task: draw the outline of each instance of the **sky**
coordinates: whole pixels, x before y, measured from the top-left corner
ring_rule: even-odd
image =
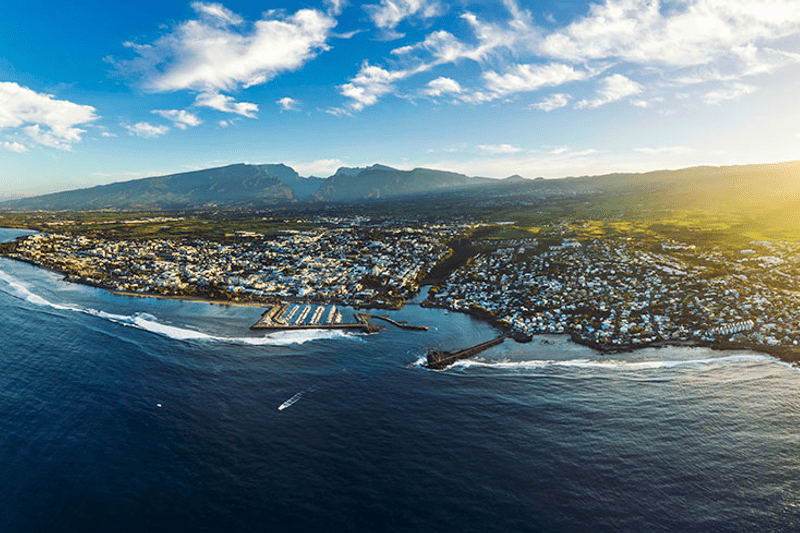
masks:
[[[558,177],[717,165],[768,163],[800,159],[800,3],[796,0],[629,0],[567,1],[373,0],[363,3],[348,0],[183,2],[142,0],[41,2],[0,1],[0,197],[36,194],[243,162],[289,164],[302,175],[329,176],[339,167],[382,163],[400,168],[429,167],[488,177]]]

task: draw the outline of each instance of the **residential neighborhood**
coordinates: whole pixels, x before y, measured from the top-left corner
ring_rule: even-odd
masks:
[[[752,249],[741,250],[738,256],[717,250],[700,251],[694,246],[664,241],[655,252],[633,238],[595,238],[582,241],[568,239],[542,253],[531,255],[516,241],[501,243],[492,251],[476,256],[473,261],[453,273],[442,287],[431,290],[426,303],[459,311],[474,311],[492,316],[514,329],[530,334],[549,333],[570,333],[574,339],[603,349],[626,349],[667,342],[728,342],[746,345],[795,346],[800,342],[800,297],[792,273],[800,266],[800,251],[794,243],[752,242]]]
[[[387,227],[358,220],[335,220],[310,231],[286,230],[280,235],[268,238],[249,232],[238,232],[230,243],[197,240],[182,242],[169,239],[125,240],[104,240],[58,233],[37,234],[24,240],[11,256],[29,261],[66,274],[71,280],[106,287],[117,291],[147,294],[216,298],[235,301],[273,302],[279,300],[333,302],[356,306],[400,307],[404,299],[418,292],[418,280],[427,273],[427,267],[438,262],[449,251],[444,243],[459,233],[458,227],[445,225],[395,226]]]
[[[654,242],[626,236],[579,236],[554,223],[539,235],[550,238],[547,245],[536,238],[472,239],[473,255],[453,268],[444,279],[435,281],[422,305],[468,312],[491,320],[504,329],[531,335],[546,333],[570,334],[574,340],[605,350],[622,350],[667,343],[712,343],[748,346],[795,347],[800,341],[800,294],[795,279],[800,270],[800,247],[791,242],[751,241],[746,248],[734,250],[692,245],[669,239]],[[297,302],[397,309],[417,293],[428,272],[453,254],[448,244],[485,225],[476,223],[422,223],[414,220],[316,217],[310,229],[285,229],[270,237],[251,231],[235,231],[226,241],[161,239],[109,240],[57,232],[36,234],[20,241],[9,255],[64,273],[70,280],[128,293],[220,299],[235,302]]]

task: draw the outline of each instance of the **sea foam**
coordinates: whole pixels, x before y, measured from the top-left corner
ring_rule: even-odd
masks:
[[[169,338],[182,341],[207,341],[256,346],[279,346],[296,345],[318,340],[335,339],[358,339],[358,336],[335,330],[314,329],[273,333],[258,337],[230,337],[214,335],[195,330],[162,323],[150,313],[136,313],[132,315],[121,315],[91,308],[85,308],[70,304],[56,304],[32,292],[19,280],[0,270],[0,281],[6,282],[6,289],[0,284],[0,289],[10,295],[35,305],[65,311],[82,313],[125,326],[131,327]]]
[[[457,361],[453,366],[466,369],[476,367],[504,369],[527,369],[564,368],[598,369],[616,371],[631,371],[663,369],[687,366],[697,366],[727,364],[736,364],[746,362],[778,362],[775,358],[767,355],[751,354],[734,354],[725,356],[685,360],[664,360],[634,361],[585,359],[551,360],[497,361],[474,359]]]

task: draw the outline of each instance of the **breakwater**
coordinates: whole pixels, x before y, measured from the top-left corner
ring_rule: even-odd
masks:
[[[455,352],[433,349],[429,349],[426,355],[428,368],[439,370],[447,367],[459,360],[472,357],[494,346],[501,344],[510,335],[506,333],[492,340]]]
[[[406,321],[396,321],[388,317],[388,315],[365,315],[369,318],[373,319],[377,319],[385,321],[399,328],[407,330],[420,331],[427,331],[430,329],[426,326],[408,324]]]
[[[434,349],[429,349],[426,354],[427,364],[428,368],[439,370],[447,367],[453,364],[459,360],[470,358],[492,347],[500,344],[507,338],[511,338],[520,343],[530,342],[532,338],[531,336],[518,331],[507,332],[493,339],[465,349],[456,352]]]

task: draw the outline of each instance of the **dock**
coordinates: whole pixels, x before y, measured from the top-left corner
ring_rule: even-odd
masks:
[[[317,307],[309,321],[305,321],[312,309],[312,305],[303,305],[302,311],[296,319],[294,318],[300,306],[283,303],[278,303],[268,308],[257,322],[250,327],[251,330],[266,330],[279,331],[313,329],[352,329],[372,333],[378,330],[378,326],[369,322],[370,315],[363,313],[354,313],[354,322],[348,323],[342,322],[341,315],[334,305],[326,314],[327,306],[321,305]],[[325,321],[321,320],[325,316]]]
[[[428,368],[439,370],[443,369],[462,359],[466,359],[474,356],[492,347],[500,344],[507,338],[512,335],[506,333],[492,340],[455,352],[433,349],[428,350],[427,355],[427,364]]]

